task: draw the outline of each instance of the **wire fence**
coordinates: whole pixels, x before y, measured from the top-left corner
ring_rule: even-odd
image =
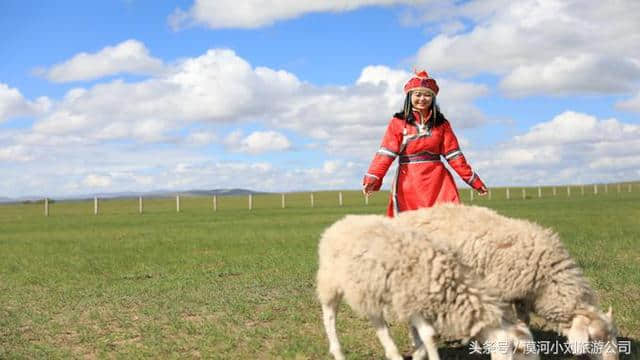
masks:
[[[222,195],[198,196],[186,194],[180,194],[170,197],[105,198],[96,197],[92,199],[65,201],[46,198],[39,201],[25,202],[21,205],[42,206],[44,217],[53,214],[86,213],[90,211],[95,215],[124,211],[133,214],[142,214],[150,212],[169,211],[182,212],[186,209],[206,209],[212,212],[245,209],[251,211],[257,209],[336,207],[363,206],[387,206],[389,191],[382,191],[369,197],[363,196],[361,191],[330,191],[236,195]],[[640,191],[640,183],[616,183],[612,184],[599,184],[552,186],[491,188],[486,196],[479,196],[473,189],[459,189],[460,196],[463,202],[510,201],[541,199],[618,196]]]

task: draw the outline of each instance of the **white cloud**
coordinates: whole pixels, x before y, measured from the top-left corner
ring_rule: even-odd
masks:
[[[500,85],[505,94],[512,96],[525,95],[540,92],[554,94],[593,93],[608,93],[625,92],[633,89],[635,84],[640,77],[640,66],[627,59],[610,59],[606,57],[587,54],[582,54],[572,58],[557,57],[544,64],[525,65],[517,67],[503,79]],[[593,76],[602,72],[603,68],[608,76]]]
[[[512,140],[483,151],[470,152],[472,163],[486,177],[488,182],[497,181],[496,185],[554,184],[570,184],[620,181],[634,179],[636,170],[640,160],[640,125],[623,123],[615,119],[599,119],[587,114],[567,111],[546,122],[535,125],[526,134],[515,136]]]
[[[423,3],[427,1],[415,0],[309,0],[305,1],[289,0],[195,0],[193,6],[187,10],[177,9],[170,15],[168,20],[171,27],[176,30],[194,24],[202,25],[212,28],[255,28],[272,24],[278,21],[296,18],[307,13],[318,12],[341,12],[354,10],[361,7],[375,5],[412,4]]]
[[[104,188],[108,187],[112,184],[112,180],[110,176],[106,176],[93,174],[88,174],[85,178],[83,182],[84,185],[88,187],[95,188]]]
[[[262,123],[268,127],[289,129],[316,140],[328,141],[327,148],[329,152],[347,152],[354,156],[369,156],[370,150],[376,147],[392,114],[400,110],[404,97],[402,86],[412,74],[384,66],[372,66],[364,68],[356,83],[351,85],[318,87],[301,81],[294,75],[285,71],[253,66],[230,50],[213,49],[198,57],[185,59],[163,73],[143,81],[128,83],[119,80],[97,84],[90,88],[74,88],[44,116],[34,126],[35,133],[53,136],[78,136],[93,141],[128,139],[141,142],[174,142],[173,134],[191,124],[209,124],[225,122],[250,122]],[[437,79],[442,89],[438,100],[444,112],[457,129],[475,126],[488,120],[472,102],[488,93],[486,86],[455,80]],[[241,151],[258,152],[258,135],[241,144],[241,138],[234,143]],[[282,150],[289,148],[286,142],[277,141],[272,144]],[[187,135],[186,143],[208,140]],[[366,144],[353,139],[365,139]]]
[[[12,145],[4,148],[0,147],[0,162],[24,162],[32,160],[33,156],[28,152],[27,147],[20,145]]]
[[[196,131],[189,134],[186,139],[186,143],[192,145],[206,145],[210,144],[216,140],[218,136],[214,132],[208,131]]]
[[[468,32],[438,34],[419,50],[416,57],[416,63],[434,71],[451,71],[469,76],[481,73],[489,73],[504,77],[500,86],[507,94],[520,96],[540,93],[558,95],[577,93],[616,93],[625,92],[637,85],[640,80],[640,49],[636,45],[640,39],[640,25],[635,14],[640,12],[640,3],[634,0],[609,1],[605,2],[594,0],[529,0],[517,1],[489,0],[465,2],[457,6],[444,7],[439,16],[427,16],[425,20],[431,22],[445,22],[460,18],[471,19],[474,24]]]
[[[144,44],[136,40],[130,39],[114,46],[108,46],[97,52],[92,54],[86,53],[81,53],[62,63],[53,66],[49,69],[44,71],[45,76],[50,80],[56,82],[67,82],[91,80],[107,76],[124,73],[148,75],[156,74],[162,71],[164,66],[161,60],[152,57]]]
[[[11,88],[6,84],[0,82],[0,124],[12,117],[21,116],[30,116],[42,113],[50,108],[51,104],[50,100],[46,97],[42,97],[33,102],[26,100],[17,88]]]
[[[617,102],[614,106],[618,109],[636,112],[640,112],[640,91],[636,93],[636,95],[629,99]]]
[[[289,149],[291,146],[291,142],[281,133],[273,131],[256,131],[243,138],[241,132],[233,132],[225,140],[229,150],[253,154],[258,154],[275,151],[283,151]]]

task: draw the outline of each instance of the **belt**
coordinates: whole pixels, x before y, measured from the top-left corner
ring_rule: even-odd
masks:
[[[427,153],[419,153],[421,154],[409,155],[401,155],[399,158],[399,164],[405,164],[423,162],[435,162],[441,159],[439,154]]]

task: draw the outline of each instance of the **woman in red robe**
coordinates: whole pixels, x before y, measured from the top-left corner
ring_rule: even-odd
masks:
[[[421,71],[408,81],[404,87],[406,97],[403,111],[394,115],[387,128],[380,147],[375,156],[363,181],[363,191],[366,196],[380,189],[384,176],[395,158],[399,157],[399,164],[392,186],[387,215],[391,217],[403,211],[432,206],[436,203],[445,202],[459,203],[459,194],[453,178],[441,160],[442,156],[462,179],[481,195],[487,194],[487,188],[467,162],[459,147],[457,139],[449,123],[440,111],[435,101],[439,88],[436,82],[426,71]]]

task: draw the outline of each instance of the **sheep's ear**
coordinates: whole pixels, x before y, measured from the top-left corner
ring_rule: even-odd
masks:
[[[567,333],[568,342],[572,352],[577,355],[581,355],[587,347],[585,346],[589,341],[588,325],[590,321],[586,316],[578,315],[574,317],[571,327]]]

